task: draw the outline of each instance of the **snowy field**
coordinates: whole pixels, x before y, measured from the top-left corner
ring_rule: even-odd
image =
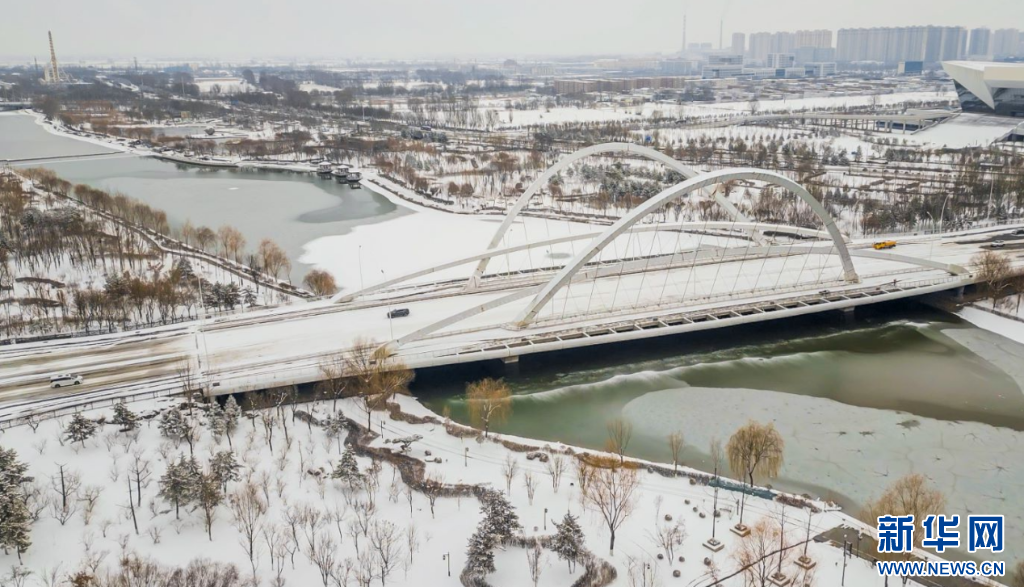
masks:
[[[296,408],[323,420],[334,412],[333,402],[323,400],[242,417],[233,433],[212,434],[210,423],[221,416],[184,415],[195,431],[182,442],[161,434],[161,417],[142,422],[140,429],[126,434],[110,423],[111,412],[88,412],[86,418],[107,417],[94,436],[78,444],[66,439],[70,419],[43,421],[35,431],[24,426],[5,432],[4,447],[15,450],[35,480],[28,486],[31,509],[39,517],[32,525],[32,544],[21,558],[21,568],[32,572],[23,585],[49,585],[48,580],[82,571],[95,576],[115,571],[121,559],[137,557],[166,566],[182,566],[197,558],[235,566],[242,578],[272,585],[337,585],[378,583],[384,586],[456,586],[466,558],[466,544],[482,516],[474,497],[434,498],[410,487],[410,481],[389,464],[361,456],[355,459],[364,481],[350,486],[329,476],[342,461],[342,445],[350,431],[333,437],[322,427],[294,419]],[[629,569],[643,568],[656,575],[660,584],[711,585],[713,567],[721,578],[735,570],[741,539],[727,530],[738,518],[734,493],[721,490],[716,534],[725,548],[714,554],[700,544],[711,536],[713,489],[640,470],[638,489],[629,497],[630,513],[618,530],[614,552],[609,551],[609,530],[595,508],[583,504],[570,456],[546,456],[571,462],[557,482],[548,466],[493,442],[454,437],[438,424],[415,425],[374,416],[370,428],[380,435],[371,446],[397,452],[396,439],[418,436],[407,455],[425,462],[427,478],[446,484],[478,484],[506,494],[527,537],[550,535],[566,513],[578,516],[586,548],[615,567],[619,574],[613,585],[634,585]],[[786,574],[804,576],[793,561],[803,550],[809,510],[751,497],[745,505],[744,521],[753,527],[762,522],[792,549],[782,563]],[[211,474],[214,457],[223,461],[230,452],[239,468],[222,483],[227,492],[218,504],[186,498],[175,508],[168,467],[193,455],[199,469]],[[526,549],[499,546],[489,581],[494,585],[526,585],[528,576]],[[817,586],[838,584],[843,568],[840,549],[810,541],[806,554],[818,564],[808,576]],[[539,585],[566,585],[580,576],[549,551],[542,552]],[[853,558],[845,566],[846,581],[855,586],[880,582],[869,562]],[[828,511],[810,516],[811,535],[854,521],[837,512]],[[366,422],[360,403],[342,399],[336,407],[355,421]],[[670,557],[660,560],[662,530],[677,528]],[[427,411],[412,399],[399,398],[404,411],[427,416]],[[0,568],[20,567],[17,554],[0,554]],[[746,584],[741,574],[720,584],[736,587]],[[65,492],[61,492],[60,469],[64,468]],[[143,404],[128,407],[149,413]]]
[[[636,106],[598,104],[590,108],[553,107],[528,110],[509,110],[498,104],[482,104],[482,109],[495,111],[500,122],[496,127],[505,129],[528,126],[566,123],[636,121],[655,117],[700,118],[728,115],[732,116],[750,113],[752,107],[749,101],[737,102],[720,102],[692,104],[683,104],[651,102]],[[904,92],[888,94],[817,97],[758,101],[757,106],[758,113],[779,113],[869,106],[876,102],[880,107],[915,102],[956,101],[956,93],[952,91]]]

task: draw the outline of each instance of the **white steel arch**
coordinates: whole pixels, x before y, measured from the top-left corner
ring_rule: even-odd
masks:
[[[489,249],[482,253],[440,264],[373,284],[352,292],[339,292],[330,297],[330,303],[340,303],[349,302],[361,297],[386,290],[391,287],[414,279],[477,261],[487,260],[511,253],[563,243],[592,239],[601,235],[601,231],[595,231],[558,237],[495,249]],[[762,233],[768,231],[784,232],[806,237],[824,239],[830,236],[825,230],[763,222],[687,221],[685,222],[667,223],[656,225],[646,225],[635,228],[635,232],[650,232],[662,230],[710,229],[743,231],[749,233]]]
[[[524,193],[518,198],[493,236],[487,248],[488,251],[496,248],[517,217],[541,188],[547,185],[550,179],[577,161],[589,156],[610,153],[628,153],[638,155],[662,163],[687,179],[697,177],[700,172],[657,150],[632,143],[604,143],[583,148],[564,157],[550,167],[528,186]],[[747,218],[720,193],[716,191],[713,195],[717,203],[722,206],[733,220],[739,222],[748,222]],[[467,289],[475,288],[479,283],[489,262],[491,257],[485,257],[479,263],[467,285]]]
[[[801,185],[779,173],[751,168],[740,168],[710,172],[669,187],[632,210],[609,227],[583,250],[542,288],[515,320],[515,326],[526,327],[534,320],[541,309],[554,297],[555,293],[570,282],[576,274],[581,269],[608,244],[644,217],[666,204],[682,196],[711,185],[731,180],[748,179],[770,183],[791,191],[808,204],[827,230],[840,257],[844,272],[844,279],[851,284],[859,281],[848,248],[834,220],[817,200]]]

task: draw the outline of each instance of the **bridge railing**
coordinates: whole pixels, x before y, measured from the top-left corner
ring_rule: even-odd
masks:
[[[535,344],[530,339],[556,339],[560,336],[566,336],[571,339],[583,336],[583,328],[568,329],[556,332],[524,333],[521,337],[507,341],[494,341],[468,344],[458,349],[426,350],[402,354],[400,356],[403,361],[414,365],[419,362],[423,362],[461,354],[478,353],[490,350],[498,350],[499,345],[508,349]],[[831,295],[857,296],[866,292],[894,293],[911,289],[920,289],[959,282],[969,284],[972,278],[961,276],[945,276],[935,278],[910,281],[900,281],[896,287],[885,285],[831,292]],[[824,296],[814,294],[787,298],[765,300],[763,305],[774,305],[823,300]],[[742,310],[752,307],[757,304],[745,304],[740,306],[730,307],[726,306],[696,309],[678,313],[696,315],[721,313],[727,310]],[[647,323],[667,317],[653,317],[647,316],[628,321],[635,323]],[[611,324],[604,324],[593,328],[606,330],[618,328],[626,322]]]

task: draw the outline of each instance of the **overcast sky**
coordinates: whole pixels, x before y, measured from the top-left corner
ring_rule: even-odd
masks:
[[[46,31],[53,30],[58,57],[67,61],[108,57],[240,59],[257,58],[310,59],[477,57],[481,58],[674,52],[681,46],[683,14],[687,13],[689,42],[718,42],[720,19],[724,19],[726,46],[732,32],[747,32],[867,26],[923,25],[927,24],[1024,28],[1024,0],[501,0],[24,0],[8,0],[0,10],[0,58],[43,59],[47,56]]]

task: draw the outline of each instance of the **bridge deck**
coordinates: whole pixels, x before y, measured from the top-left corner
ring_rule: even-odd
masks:
[[[318,380],[321,359],[347,350],[361,337],[383,342],[403,337],[440,319],[509,294],[508,290],[456,294],[449,285],[436,288],[424,287],[420,293],[404,292],[401,307],[410,308],[409,317],[391,320],[385,316],[394,303],[384,300],[332,306],[320,303],[220,318],[204,325],[193,323],[125,334],[8,346],[0,350],[0,421],[60,405],[72,405],[143,393],[159,394],[179,391],[176,371],[183,357],[195,363],[212,392],[217,394]],[[544,314],[528,329],[518,330],[508,325],[529,300],[527,296],[400,347],[397,354],[412,367],[444,365],[687,332],[838,309],[952,289],[971,282],[972,278],[881,259],[856,259],[862,282],[855,284],[809,278],[814,255],[794,255],[766,260],[780,285],[768,292],[745,289],[740,267],[756,260],[738,261],[609,277],[572,286],[581,291],[554,298],[555,311]],[[1014,247],[1007,228],[982,234],[923,237],[899,242],[900,254],[964,265],[994,238],[1005,238]],[[83,386],[51,390],[46,381],[57,372],[80,372],[87,378]],[[603,301],[604,313],[579,316],[589,287],[596,290]],[[674,288],[687,297],[652,305],[653,290]]]

